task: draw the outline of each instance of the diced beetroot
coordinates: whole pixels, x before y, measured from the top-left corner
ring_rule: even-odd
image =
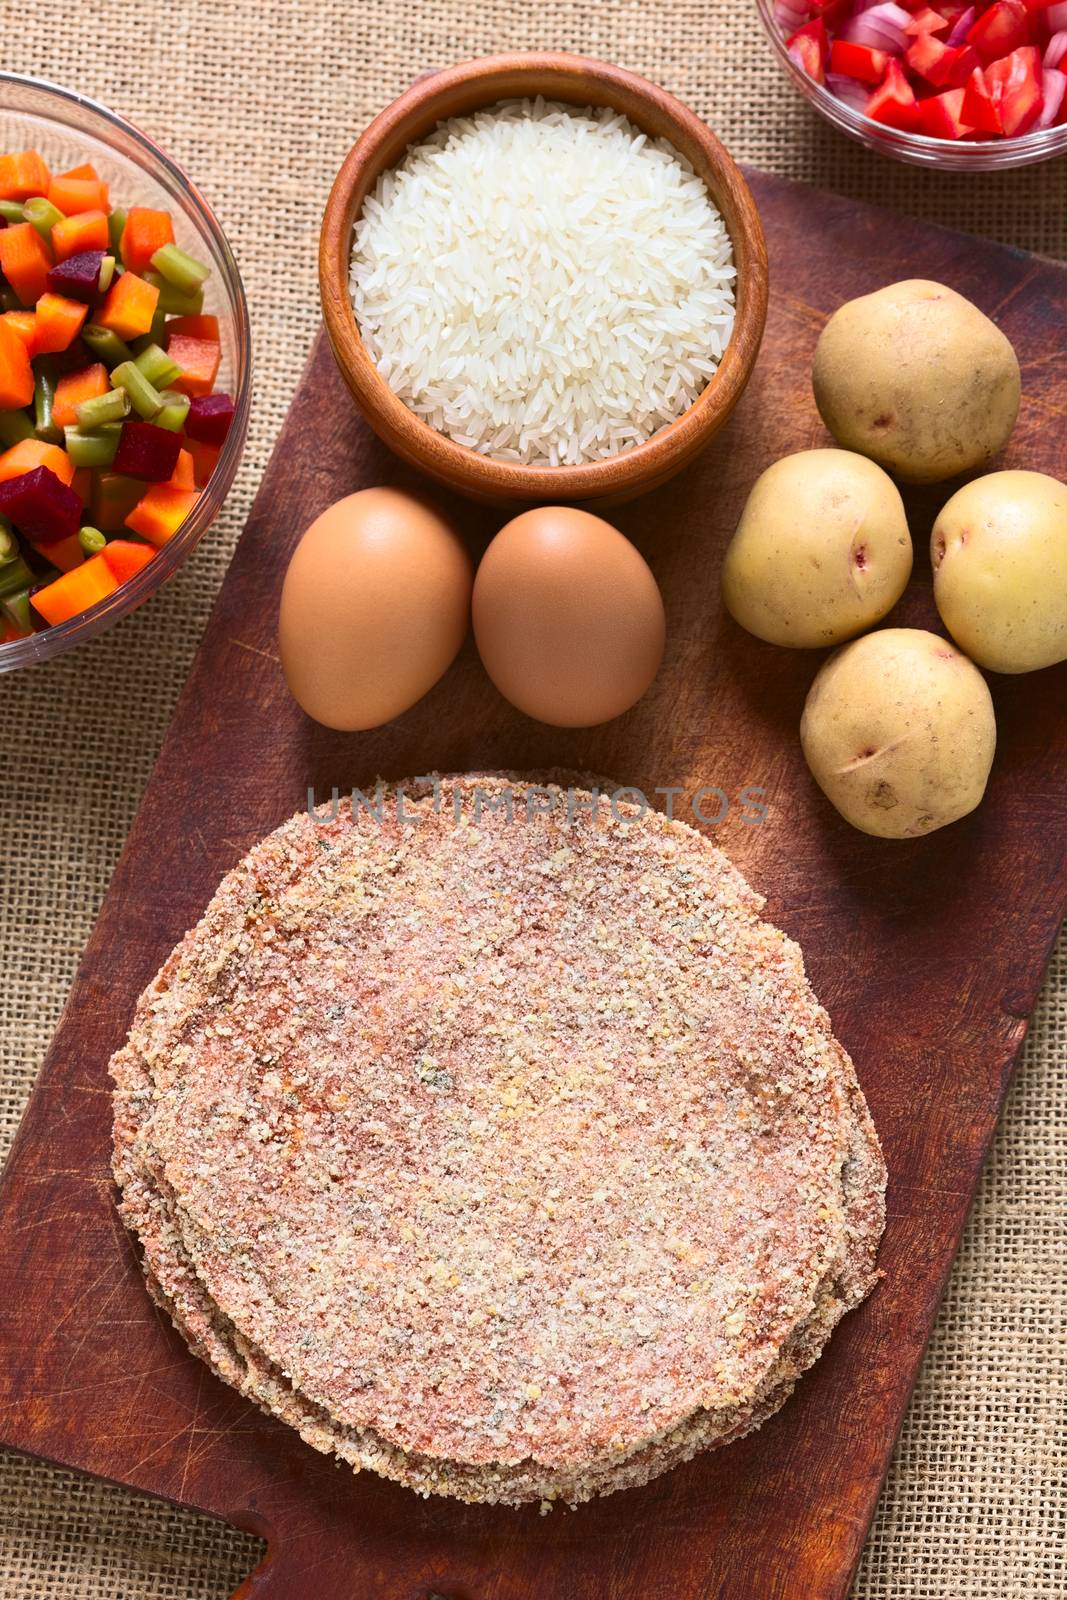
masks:
[[[49,358],[57,376],[62,376],[68,373],[80,371],[94,363],[95,358],[81,339],[77,337],[65,350],[52,354]]]
[[[0,509],[29,540],[40,546],[47,546],[77,533],[81,521],[82,503],[78,495],[48,468],[42,466],[0,484]]]
[[[92,303],[99,295],[101,267],[105,254],[103,250],[90,250],[71,255],[48,270],[47,280],[49,292],[86,303]]]
[[[123,422],[118,448],[112,465],[113,473],[152,482],[165,482],[170,479],[176,467],[181,446],[181,436],[177,432],[135,419]]]
[[[189,438],[208,444],[220,445],[224,442],[233,420],[235,407],[231,397],[223,392],[209,395],[194,397],[191,401],[185,424],[185,431]]]

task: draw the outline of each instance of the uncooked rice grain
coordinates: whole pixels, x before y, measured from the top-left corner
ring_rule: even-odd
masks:
[[[496,459],[555,466],[605,459],[644,441],[685,412],[713,377],[733,330],[735,270],[729,234],[701,179],[669,141],[651,139],[609,107],[580,109],[539,99],[510,102],[441,124],[379,180],[355,227],[351,288],[360,333],[383,378],[413,412],[458,443]]]

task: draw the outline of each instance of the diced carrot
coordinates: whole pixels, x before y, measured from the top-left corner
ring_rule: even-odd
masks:
[[[69,257],[86,251],[107,250],[109,243],[108,218],[102,210],[90,210],[64,219],[52,227],[51,236],[56,261],[61,262]]]
[[[172,482],[153,484],[136,506],[127,516],[126,525],[133,531],[140,534],[155,545],[162,546],[177,532],[199,497],[198,490],[176,487]]]
[[[101,552],[30,596],[32,605],[49,624],[55,625],[78,615],[116,590],[118,583]]]
[[[155,546],[138,543],[131,540],[118,539],[110,542],[101,553],[119,584],[133,576],[152,560],[156,553]]]
[[[63,375],[57,380],[53,402],[53,420],[56,426],[63,428],[77,425],[77,406],[84,401],[106,394],[110,387],[107,369],[102,363],[96,363],[86,368]]]
[[[219,319],[215,314],[200,314],[174,317],[167,320],[165,332],[169,335],[185,335],[197,339],[220,343]]]
[[[194,397],[211,393],[220,363],[221,352],[219,344],[213,341],[191,338],[183,334],[170,334],[167,341],[167,352],[180,369],[180,376],[172,381],[171,387]]]
[[[93,210],[110,211],[108,185],[98,178],[88,178],[60,175],[51,179],[46,196],[64,215],[68,216]]]
[[[36,354],[37,324],[34,310],[8,312],[3,314],[2,319],[8,326],[23,342],[31,358]]]
[[[84,564],[85,556],[76,533],[56,542],[40,548],[40,553],[46,556],[50,563],[64,573],[71,571]]]
[[[0,317],[0,409],[11,409],[24,407],[32,401],[34,393],[34,377],[29,354],[23,341],[11,328],[4,317]]]
[[[70,485],[75,469],[70,457],[60,446],[33,438],[22,441],[0,454],[0,483],[20,476],[42,466],[47,468],[66,485]]]
[[[169,482],[173,487],[187,489],[193,489],[197,487],[196,481],[194,459],[188,448],[183,448],[179,453],[176,466]]]
[[[207,483],[217,464],[220,452],[220,447],[186,438],[184,452],[189,454],[193,461],[196,486],[201,488]]]
[[[142,336],[150,330],[159,296],[159,290],[128,270],[113,283],[95,317],[96,323],[114,332],[124,341]]]
[[[122,261],[127,268],[136,273],[142,273],[148,270],[153,252],[174,241],[172,221],[169,212],[143,207],[131,207],[128,212],[120,243]]]
[[[50,293],[44,293],[36,304],[37,331],[36,336],[36,349],[38,353],[50,353],[66,350],[77,336],[88,314],[88,306],[81,302]]]
[[[86,179],[99,180],[99,174],[96,168],[90,163],[85,163],[67,170],[57,176],[62,178],[75,179]]]
[[[75,472],[70,486],[82,502],[83,506],[88,506],[92,493],[94,472],[89,468],[78,468]]]
[[[37,151],[28,150],[23,152],[0,156],[0,198],[21,201],[34,197],[47,195],[51,179],[49,170]]]
[[[10,226],[0,231],[0,269],[23,304],[33,306],[46,289],[48,272],[52,264],[50,251],[41,236],[31,224],[26,222]]]
[[[138,503],[144,493],[144,482],[108,471],[98,471],[93,474],[90,493],[92,523],[103,532],[116,532],[124,527],[127,517]]]

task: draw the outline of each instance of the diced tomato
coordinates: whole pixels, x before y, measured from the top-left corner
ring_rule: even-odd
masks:
[[[1039,117],[1043,104],[1042,64],[1040,52],[1034,47],[1022,47],[986,67],[985,78],[991,95],[999,110],[1005,136],[1010,137],[1026,132]]]
[[[965,93],[964,89],[958,88],[925,99],[920,102],[920,121],[921,131],[931,137],[943,139],[959,139],[975,131],[961,118]]]
[[[1030,29],[1029,16],[1022,0],[998,0],[978,17],[967,34],[967,42],[977,50],[983,61],[990,62],[1003,58],[1028,43]]]
[[[833,42],[830,53],[829,64],[831,72],[848,76],[862,82],[874,85],[881,83],[885,76],[890,58],[887,53],[860,44],[838,39]]]
[[[890,60],[885,80],[872,93],[866,107],[866,115],[873,120],[902,131],[917,131],[920,123],[919,107],[916,97],[897,60]]]

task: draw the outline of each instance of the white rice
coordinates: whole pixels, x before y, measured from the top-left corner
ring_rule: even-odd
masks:
[[[607,109],[578,109],[540,99],[509,103],[441,124],[380,179],[355,228],[350,290],[362,337],[383,378],[410,409],[451,439],[494,458],[546,465],[574,464],[611,456],[649,438],[684,412],[714,375],[733,328],[735,271],[729,235],[700,177],[667,141],[651,141],[624,117]]]

